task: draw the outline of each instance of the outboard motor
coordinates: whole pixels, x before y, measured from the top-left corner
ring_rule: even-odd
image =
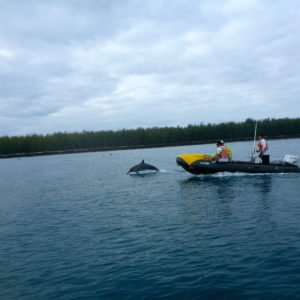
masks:
[[[287,154],[287,155],[284,156],[283,161],[283,162],[287,164],[298,165],[299,157],[299,156]]]

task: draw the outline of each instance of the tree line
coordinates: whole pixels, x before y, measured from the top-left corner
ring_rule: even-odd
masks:
[[[121,148],[125,148],[160,146],[179,144],[199,143],[218,139],[229,140],[253,138],[254,130],[256,121],[250,118],[242,122],[230,122],[215,124],[207,123],[209,124],[190,125],[183,127],[160,127],[129,129],[124,129],[116,131],[86,131],[70,133],[65,132],[63,133],[59,132],[54,134],[42,135],[35,134],[23,136],[6,136],[0,137],[0,155],[6,155],[20,153],[30,153],[75,150],[85,150],[89,151],[105,149]],[[257,121],[258,134],[269,137],[284,136],[295,136],[300,134],[300,118],[285,118],[283,119],[266,119]]]

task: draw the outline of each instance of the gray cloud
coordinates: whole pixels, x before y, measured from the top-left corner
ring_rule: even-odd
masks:
[[[299,48],[300,9],[297,1],[284,1],[226,0],[185,1],[175,0],[154,1],[122,0],[52,1],[44,2],[31,0],[24,2],[14,1],[0,1],[0,135],[7,135],[64,131],[99,130],[160,126],[170,126],[229,121],[241,121],[249,117],[261,119],[271,117],[299,117],[299,95],[300,91]]]

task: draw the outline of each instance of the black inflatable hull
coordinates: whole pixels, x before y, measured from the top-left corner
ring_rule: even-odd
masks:
[[[226,162],[219,162],[217,163],[213,161],[200,159],[193,162],[189,164],[181,157],[177,157],[176,162],[187,171],[193,174],[212,174],[220,172],[233,172],[256,173],[300,173],[300,168],[294,165],[280,164],[272,164],[266,165],[240,161]]]

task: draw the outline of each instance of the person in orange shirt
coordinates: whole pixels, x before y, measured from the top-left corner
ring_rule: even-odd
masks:
[[[269,147],[267,142],[265,138],[261,135],[260,137],[259,135],[258,149],[259,155],[262,160],[262,164],[269,164]]]

